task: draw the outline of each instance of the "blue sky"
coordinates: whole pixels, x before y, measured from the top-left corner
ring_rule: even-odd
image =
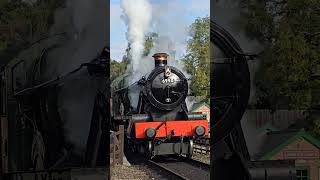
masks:
[[[187,35],[183,33],[178,33],[187,29],[187,27],[191,25],[197,17],[202,17],[209,16],[210,12],[210,0],[149,0],[153,8],[153,22],[163,22],[160,24],[165,24],[166,27],[160,29],[154,30],[154,26],[150,27],[150,32],[159,30],[160,36],[163,35],[168,36],[176,43],[177,57],[183,56],[187,38]],[[111,12],[110,13],[110,21],[111,31],[110,38],[111,58],[115,60],[121,60],[127,44],[126,34],[127,28],[125,24],[121,18],[122,10],[120,6],[121,0],[111,0],[110,3]],[[161,15],[154,10],[158,10],[159,7],[163,13]]]

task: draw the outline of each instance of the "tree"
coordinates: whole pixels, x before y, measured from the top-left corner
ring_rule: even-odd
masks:
[[[148,56],[151,50],[154,46],[154,43],[157,38],[158,38],[158,34],[154,32],[152,32],[145,36],[145,40],[144,49],[143,56]]]
[[[112,81],[119,76],[124,74],[126,71],[128,63],[129,62],[125,60],[120,62],[113,60],[112,60],[110,64],[110,80]]]
[[[2,32],[0,35],[0,55],[4,53],[8,48],[13,47],[16,51],[20,50],[22,45],[30,44],[34,41],[39,39],[45,35],[47,35],[50,27],[53,23],[55,10],[60,7],[64,4],[65,0],[39,0],[33,3],[19,0],[13,1],[0,1],[0,26],[4,27],[8,27],[6,32]]]
[[[262,59],[263,64],[257,79],[258,88],[260,91],[260,103],[270,104],[274,108],[306,109],[310,107],[311,103],[311,90],[313,86],[311,78],[316,70],[316,65],[319,60],[319,36],[311,36],[319,32],[320,25],[319,12],[320,1],[306,0],[307,1],[291,0],[292,1],[280,0],[277,1],[271,0],[264,1],[256,0],[245,2],[247,10],[244,14],[248,19],[246,26],[247,34],[252,37],[256,38],[266,46]]]
[[[187,72],[192,75],[191,82],[191,90],[198,96],[202,96],[207,97],[209,96],[210,84],[210,69],[210,20],[208,16],[203,18],[197,18],[194,23],[190,26],[190,30],[189,32],[190,38],[187,45],[187,51],[186,55],[182,59],[183,63],[184,61],[185,67]]]
[[[258,0],[242,1],[246,8],[243,14],[248,20],[246,24],[247,34],[252,37],[257,39],[266,46],[264,52],[261,57],[262,65],[258,75],[256,79],[258,79],[257,84],[259,104],[261,106],[268,104],[268,108],[275,109],[279,108],[302,109],[307,110],[320,103],[315,101],[319,95],[319,80],[315,80],[313,77],[320,72],[320,50],[320,10],[320,1],[316,0],[307,0],[303,1],[297,0],[268,0],[264,1]],[[320,117],[314,119],[319,119],[319,122],[314,121],[315,124],[320,124]],[[320,127],[315,131],[320,132]]]
[[[115,60],[112,60],[110,64],[110,80],[112,81],[119,76],[125,74],[127,70],[128,65],[130,61],[130,43],[128,43],[128,45],[123,56],[122,61],[119,62]],[[158,34],[153,32],[145,36],[145,40],[143,56],[148,56],[152,48],[153,48],[155,39],[158,38]]]

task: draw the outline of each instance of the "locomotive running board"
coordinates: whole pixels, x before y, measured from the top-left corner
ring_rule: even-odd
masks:
[[[145,132],[147,128],[156,128],[160,125],[161,125],[157,131],[156,138],[163,138],[167,137],[174,129],[174,136],[179,136],[190,137],[194,136],[194,128],[199,125],[203,126],[206,130],[205,135],[208,135],[208,121],[206,120],[189,120],[185,121],[176,121],[156,122],[135,122],[135,134],[137,139],[147,138],[145,136]]]

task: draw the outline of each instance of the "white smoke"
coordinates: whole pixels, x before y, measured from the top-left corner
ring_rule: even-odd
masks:
[[[143,74],[149,70],[152,66],[152,62],[150,58],[142,58],[144,47],[145,37],[150,27],[150,23],[152,18],[152,6],[148,0],[138,0],[134,1],[130,0],[121,0],[121,7],[123,11],[123,15],[121,17],[124,21],[127,27],[127,31],[126,36],[131,49],[129,53],[130,59],[129,71],[130,73],[129,82],[126,84],[132,84],[139,80],[143,76],[147,74]],[[139,96],[138,92],[139,92],[137,88],[132,88],[129,95],[130,97],[131,105],[135,108],[137,105]]]
[[[66,8],[58,9],[55,13],[55,23],[50,30],[50,34],[66,33],[66,35],[56,40],[59,42],[59,47],[51,50],[48,57],[48,61],[52,62],[46,72],[48,77],[59,75],[71,71],[80,66],[80,64],[88,62],[96,57],[101,52],[103,47],[107,45],[108,39],[108,29],[107,25],[108,13],[108,2],[96,0],[66,0]]]
[[[48,52],[46,71],[46,79],[52,79],[69,72],[77,68],[83,63],[89,62],[97,56],[108,43],[108,29],[107,25],[109,6],[107,1],[95,0],[66,0],[66,4],[64,8],[58,9],[55,13],[55,23],[50,30],[50,34],[54,34],[65,33],[65,35],[49,39],[47,43],[55,47]],[[85,67],[84,70],[73,75],[67,79],[64,83],[59,85],[58,99],[59,113],[64,125],[65,134],[67,142],[73,145],[74,149],[72,151],[78,155],[84,155],[85,150],[90,128],[93,107],[96,93],[98,89],[106,83],[99,80],[90,79]]]
[[[157,33],[165,39],[162,42],[160,47],[165,48],[169,46],[174,49],[177,53],[175,59],[177,59],[182,56],[185,51],[187,43],[188,33],[188,29],[191,24],[188,22],[188,18],[186,18],[190,12],[188,11],[190,7],[188,7],[184,4],[181,4],[181,2],[176,0],[172,0],[161,3],[153,5],[153,22],[152,20],[153,31]],[[168,53],[170,54],[172,58],[172,54]]]
[[[155,40],[153,48],[151,49],[149,54],[148,57],[151,57],[153,54],[161,52],[166,53],[169,55],[168,60],[168,62],[167,62],[169,66],[173,66],[177,68],[184,73],[184,74],[188,79],[190,76],[185,70],[184,64],[178,59],[176,58],[177,46],[177,42],[176,42],[169,36],[164,36],[160,35],[163,34],[159,32],[160,36]],[[152,64],[154,68],[154,63],[152,63]],[[185,39],[187,36],[186,34]],[[152,62],[154,62],[153,59]]]
[[[153,54],[161,52],[169,54],[168,61],[168,65],[173,66],[177,68],[184,73],[187,78],[191,77],[186,72],[183,64],[180,60],[182,53],[177,58],[177,52],[185,52],[188,36],[188,28],[190,25],[185,18],[181,18],[183,14],[187,14],[187,8],[177,1],[169,1],[166,3],[152,4],[152,6],[148,0],[140,0],[136,1],[128,0],[122,0],[121,7],[123,10],[123,14],[122,18],[127,26],[127,39],[130,45],[130,64],[129,69],[130,75],[128,85],[132,84],[139,80],[143,76],[147,76],[154,67],[154,60],[152,57]],[[158,38],[155,39],[153,46],[149,53],[146,57],[142,57],[142,55],[144,48],[145,37],[150,31],[158,33]],[[136,88],[131,88],[130,97],[132,107],[136,107],[138,100],[138,94],[139,90]]]
[[[148,0],[134,0],[136,1],[128,0],[122,0],[121,4],[121,8],[122,8],[124,13],[122,18],[126,24],[128,29],[127,34],[127,39],[131,47],[130,52],[131,62],[130,62],[133,74],[141,74],[141,67],[143,67],[141,60],[144,48],[145,36],[148,31],[152,17],[152,9],[151,5]],[[132,79],[132,84],[137,79]]]

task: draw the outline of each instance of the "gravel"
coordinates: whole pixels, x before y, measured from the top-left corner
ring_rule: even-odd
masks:
[[[165,159],[151,160],[159,166],[168,169],[173,172],[174,172],[180,176],[191,180],[208,180],[210,175],[209,169],[209,165],[202,163],[197,162],[199,161],[194,161],[186,159],[179,159],[174,158],[170,159]]]
[[[192,158],[192,159],[208,164],[210,164],[210,154],[201,154],[193,153]]]
[[[146,166],[142,165],[135,165],[127,166],[121,165],[117,165],[112,167],[111,168],[111,180],[122,180],[126,179],[135,180],[155,180],[166,179],[153,170]]]

